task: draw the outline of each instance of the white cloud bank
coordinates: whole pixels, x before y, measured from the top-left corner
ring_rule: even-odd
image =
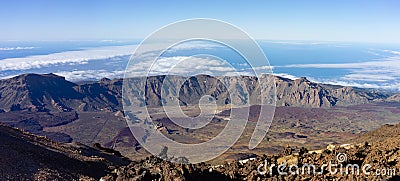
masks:
[[[108,71],[106,70],[76,70],[72,71],[65,71],[57,72],[54,74],[65,77],[66,79],[67,80],[75,82],[79,81],[90,80],[97,80],[105,77],[106,78],[119,78],[123,77],[125,71],[123,70]]]
[[[95,60],[111,58],[120,56],[124,56],[132,54],[136,47],[135,45],[130,45],[126,46],[109,46],[105,47],[93,48],[77,51],[69,51],[44,55],[38,55],[19,58],[9,58],[0,60],[0,71],[11,70],[25,70],[44,67],[59,64],[79,64],[84,63],[91,60]]]
[[[278,67],[293,68],[318,68],[341,69],[346,69],[351,70],[351,73],[341,78],[342,80],[357,81],[379,82],[400,81],[400,52],[388,50],[383,50],[392,54],[392,56],[386,57],[379,60],[363,62],[355,63],[328,64],[294,64],[290,65],[280,66]]]
[[[22,50],[29,50],[34,49],[39,47],[23,47],[17,46],[19,47],[0,47],[0,51],[7,51]]]
[[[137,45],[126,45],[124,46],[107,46],[92,48],[76,51],[67,51],[58,53],[54,53],[46,55],[37,55],[19,58],[8,58],[0,60],[0,71],[11,70],[24,70],[40,68],[60,64],[82,64],[88,62],[88,61],[106,59],[116,57],[124,56],[128,56],[132,55],[137,47]],[[219,47],[220,45],[214,43],[200,42],[189,42],[185,43],[179,44],[170,49],[172,51],[194,49],[209,49]],[[148,50],[149,52],[140,52],[141,54],[145,54],[151,52],[150,50],[153,50],[161,45],[154,44],[145,48],[146,51]],[[0,48],[0,50],[9,50],[28,49],[32,49],[36,47],[14,47],[12,48]]]
[[[186,56],[174,56],[172,57],[162,57],[158,59],[155,62],[151,61],[144,61],[131,64],[127,67],[127,76],[131,77],[138,76],[143,76],[150,75],[148,76],[157,75],[173,75],[190,76],[200,74],[205,74],[217,76],[220,75],[234,74],[238,71],[224,60],[213,57],[200,57],[192,56],[194,57]]]

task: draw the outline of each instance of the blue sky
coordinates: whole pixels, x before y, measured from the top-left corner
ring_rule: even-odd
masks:
[[[240,27],[256,39],[283,40],[309,40],[396,43],[400,43],[400,10],[400,1],[392,0],[371,1],[367,0],[353,1],[262,1],[242,2],[206,0],[199,2],[177,1],[80,1],[76,0],[56,1],[50,1],[40,0],[36,1],[22,0],[18,1],[4,0],[0,2],[1,27],[0,32],[0,40],[76,40],[99,39],[141,39],[160,27],[178,20],[190,18],[213,18],[229,22]]]

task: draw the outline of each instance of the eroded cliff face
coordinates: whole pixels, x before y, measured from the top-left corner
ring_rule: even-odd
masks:
[[[277,106],[294,106],[317,107],[330,107],[336,105],[338,99],[336,99],[331,95],[332,93],[328,90],[315,83],[310,82],[306,78],[302,78],[294,80],[285,79],[277,77],[276,79],[277,91]]]
[[[159,76],[150,78],[146,83],[146,89],[141,94],[146,94],[146,101],[132,101],[139,105],[147,103],[148,106],[156,106],[167,105],[170,100],[178,97],[180,104],[185,105],[197,104],[199,99],[204,95],[210,95],[214,97],[218,105],[232,104],[240,106],[245,105],[255,105],[260,104],[260,100],[264,98],[264,102],[272,102],[274,94],[277,106],[319,107],[330,107],[338,105],[342,106],[360,104],[379,101],[384,101],[389,95],[384,93],[380,93],[372,90],[330,85],[319,84],[310,81],[305,78],[301,78],[296,80],[292,80],[276,76],[267,75],[261,80],[255,77],[248,76],[240,77],[220,77],[216,78],[203,75],[199,75],[186,79],[178,76],[166,79],[165,84],[161,85],[164,78]],[[132,90],[140,90],[140,87],[145,87],[139,83],[144,81],[135,80]],[[258,81],[264,81],[275,82],[276,87],[274,88],[269,84],[261,84],[267,86],[261,87]],[[178,88],[169,85],[183,85]],[[267,93],[262,95],[261,90]],[[139,97],[137,93],[134,97]],[[133,91],[129,93],[135,94]],[[162,101],[161,97],[165,98]]]
[[[213,77],[205,75],[199,75],[187,78],[178,76],[154,76],[146,79],[140,78],[125,79],[130,83],[127,87],[123,87],[123,79],[110,80],[105,78],[100,81],[82,84],[76,84],[68,81],[63,77],[52,74],[25,74],[13,78],[0,80],[0,110],[9,111],[27,109],[38,111],[111,111],[122,110],[122,89],[126,88],[126,92],[134,97],[129,99],[129,104],[154,107],[171,104],[176,100],[181,106],[196,105],[202,96],[209,95],[213,97],[218,105],[224,105],[231,104],[239,106],[254,105],[260,104],[261,99],[270,104],[275,97],[277,106],[322,107],[342,106],[367,103],[377,101],[400,101],[399,94],[391,95],[366,89],[319,84],[303,78],[292,80],[271,75],[265,75],[261,78],[249,76],[235,77]],[[259,81],[267,81],[272,84],[258,84]],[[261,90],[268,94],[260,94]],[[275,81],[276,89],[272,86]],[[177,88],[173,85],[182,85]]]

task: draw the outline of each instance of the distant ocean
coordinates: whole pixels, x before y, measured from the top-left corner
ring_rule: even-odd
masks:
[[[266,55],[273,69],[274,74],[292,79],[300,77],[306,77],[313,81],[324,83],[338,84],[348,86],[352,86],[400,91],[400,45],[363,43],[331,42],[291,41],[266,41],[260,40],[258,43]],[[0,78],[6,78],[25,73],[54,73],[64,76],[68,79],[74,81],[99,79],[103,77],[122,77],[126,66],[131,55],[140,41],[110,40],[100,40],[96,41],[0,41]],[[234,55],[224,47],[208,47],[206,51],[210,54],[221,58],[233,64],[238,57]],[[164,55],[167,57],[182,56],[194,54],[199,50],[195,47],[189,47]]]

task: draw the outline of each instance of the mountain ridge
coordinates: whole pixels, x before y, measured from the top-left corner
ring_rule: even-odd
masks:
[[[60,76],[51,73],[49,74],[24,74],[7,79],[0,80],[0,109],[4,111],[23,110],[29,110],[41,112],[52,111],[60,111],[64,112],[75,111],[106,111],[113,112],[118,110],[122,110],[122,99],[123,79],[115,79],[111,80],[106,78],[93,82],[78,84],[71,82]],[[162,86],[165,76],[157,76],[149,77],[145,83],[135,79],[135,88],[140,90],[141,86],[146,87],[145,93],[146,99],[143,104],[150,106],[161,106],[163,102],[162,93],[166,97],[175,97],[179,92],[179,100],[182,105],[196,104],[201,97],[207,94],[216,98],[217,104],[222,105],[230,104],[235,101],[245,105],[250,99],[250,105],[258,104],[259,95],[257,94],[261,89],[257,83],[257,77],[248,76],[236,77],[223,77],[222,81],[229,87],[222,87],[220,80],[210,76],[201,75],[197,75],[186,80],[184,77],[176,76],[169,79],[171,85],[180,83],[182,86],[180,89]],[[349,87],[316,83],[310,81],[304,77],[294,80],[272,75],[266,75],[274,79],[276,86],[276,106],[322,107],[344,106],[369,103],[379,101],[400,101],[398,95],[367,89]],[[249,94],[249,100],[244,100],[248,92]],[[233,95],[233,99],[228,98],[231,93]]]

